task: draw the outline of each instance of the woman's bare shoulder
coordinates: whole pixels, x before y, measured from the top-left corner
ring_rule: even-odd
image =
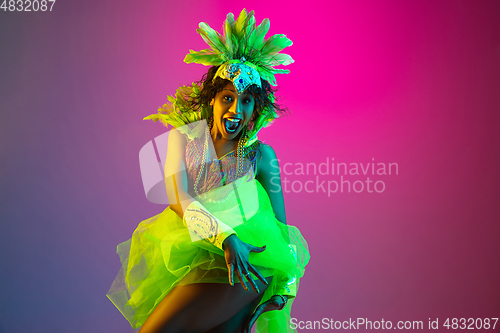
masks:
[[[262,161],[267,161],[268,163],[274,159],[277,159],[275,151],[272,146],[266,143],[258,141],[260,142],[258,149],[262,157]]]
[[[169,131],[169,135],[168,137],[169,143],[175,144],[178,145],[184,145],[188,142],[187,141],[186,135],[185,135],[175,128],[173,128]]]
[[[272,175],[279,174],[279,169],[278,160],[275,152],[272,146],[266,143],[260,142],[258,149],[259,150],[259,154],[257,178],[261,180],[267,179]]]

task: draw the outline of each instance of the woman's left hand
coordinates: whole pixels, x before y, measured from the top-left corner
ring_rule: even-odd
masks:
[[[248,324],[245,328],[244,333],[250,333],[252,328],[256,321],[259,316],[263,313],[274,310],[281,310],[284,306],[287,303],[283,304],[283,299],[279,296],[274,295],[272,298],[265,302],[259,305],[253,314],[250,318]],[[287,300],[287,296],[283,296],[286,298]]]
[[[267,281],[257,269],[250,264],[249,259],[249,252],[261,253],[265,250],[265,246],[261,247],[257,247],[242,241],[235,235],[231,235],[224,240],[223,245],[226,263],[228,267],[229,281],[230,285],[234,286],[233,273],[237,273],[242,286],[245,290],[249,290],[247,283],[249,283],[253,290],[259,294],[259,290],[255,281],[250,277],[250,273],[252,273],[264,284],[269,285]]]

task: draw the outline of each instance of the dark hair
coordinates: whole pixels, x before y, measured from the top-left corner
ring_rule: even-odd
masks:
[[[268,81],[261,79],[261,88],[253,84],[246,89],[251,93],[255,101],[255,109],[249,124],[251,130],[256,120],[259,116],[264,116],[267,118],[274,119],[288,114],[288,110],[275,102],[275,95],[276,89],[272,88]],[[213,66],[202,76],[201,80],[197,82],[202,88],[198,95],[193,99],[191,101],[192,107],[199,110],[208,108],[212,99],[215,98],[216,94],[222,91],[226,84],[231,81],[217,77],[214,81],[213,79],[217,71],[220,66]]]

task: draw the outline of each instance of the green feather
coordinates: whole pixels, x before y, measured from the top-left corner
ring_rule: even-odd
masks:
[[[290,70],[284,69],[274,69],[274,74],[289,74],[290,72]]]
[[[254,15],[254,11],[251,11],[249,14],[247,22],[246,31],[246,35],[249,36],[251,32],[255,30],[256,20]],[[248,39],[247,42],[248,44]]]
[[[259,50],[262,48],[262,44],[264,40],[265,36],[269,30],[270,26],[269,20],[266,17],[261,23],[254,31],[254,35],[250,38],[248,43],[250,48],[261,51]]]
[[[190,50],[189,54],[186,55],[184,62],[189,63],[200,63],[206,65],[216,66],[221,64],[225,61],[220,54],[215,52],[211,49],[207,49],[197,52]]]
[[[253,130],[248,133],[249,136],[245,145],[245,146],[249,146],[255,142],[258,138],[257,136],[258,132],[258,131]]]
[[[264,63],[268,66],[273,67],[271,66],[286,65],[293,63],[294,61],[290,55],[286,54],[278,54],[274,53],[274,54],[269,55],[262,58]]]
[[[229,58],[233,56],[234,52],[233,47],[234,47],[232,37],[232,27],[230,22],[228,21],[226,21],[224,27],[224,36],[226,43],[227,57]]]
[[[234,24],[235,19],[234,18],[234,14],[232,13],[228,13],[226,18],[226,22],[230,24],[230,25]]]
[[[291,40],[286,37],[286,35],[280,34],[271,37],[265,42],[261,50],[262,55],[268,55],[266,54],[276,53],[293,44]]]
[[[202,29],[197,29],[197,31],[202,37],[205,41],[208,44],[216,51],[222,53],[226,52],[226,48],[223,42],[223,39],[221,35],[213,29],[211,28],[206,24],[202,22],[201,24],[200,22],[200,28]]]
[[[243,36],[242,37],[242,33],[246,27],[248,16],[245,9],[243,9],[240,14],[234,25],[233,33],[236,36],[241,40]]]
[[[175,97],[171,96],[167,96],[168,102],[158,109],[158,113],[147,116],[142,120],[147,120],[160,121],[166,126],[170,125],[177,128],[196,121],[207,118],[208,114],[208,110],[192,110],[190,100],[199,92],[201,88],[197,83],[194,83],[190,86],[184,86],[177,89]]]

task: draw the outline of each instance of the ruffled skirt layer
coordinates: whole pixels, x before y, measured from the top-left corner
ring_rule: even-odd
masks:
[[[228,283],[228,273],[223,252],[214,246],[204,241],[193,242],[188,231],[181,218],[168,207],[163,212],[140,223],[130,239],[118,245],[117,250],[122,266],[107,295],[134,328],[140,327],[155,308],[174,287],[196,283]],[[267,194],[258,181],[253,180],[258,199],[258,208],[250,214],[243,214],[242,222],[232,226],[242,241],[259,247],[266,244],[266,250],[260,253],[250,253],[249,261],[266,277],[273,276],[272,282],[263,295],[261,303],[266,301],[288,282],[294,279],[298,286],[299,278],[303,276],[305,267],[309,259],[308,245],[297,228],[283,224],[276,219]],[[294,299],[290,299],[285,308],[280,311],[270,311],[260,316],[257,322],[257,332],[295,332],[289,326],[291,309]],[[224,222],[228,221],[223,212],[218,217]],[[238,200],[244,200],[242,195]],[[239,280],[235,277],[235,284]]]

